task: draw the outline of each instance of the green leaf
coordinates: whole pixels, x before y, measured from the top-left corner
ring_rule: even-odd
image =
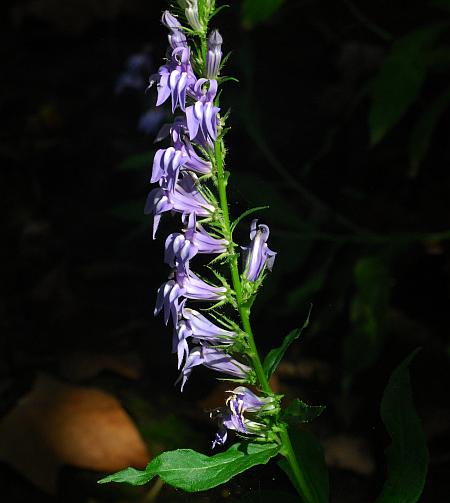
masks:
[[[268,206],[258,206],[260,207],[255,207],[247,210],[240,215],[237,219],[235,219],[231,225],[231,232],[233,232],[237,225],[247,216],[251,214],[261,210],[267,209],[270,207]]]
[[[378,143],[395,124],[400,120],[417,97],[425,79],[427,70],[426,57],[426,52],[434,42],[442,29],[442,26],[434,26],[416,30],[399,39],[394,43],[381,68],[372,86],[371,101],[371,106],[369,114],[369,122],[370,136],[372,145]]]
[[[146,483],[158,476],[169,485],[189,492],[204,491],[224,483],[236,475],[256,465],[266,463],[278,453],[280,447],[276,444],[242,443],[236,443],[226,451],[210,457],[189,449],[181,449],[162,453],[151,461],[143,472],[130,468],[118,472],[100,480],[99,483],[116,482],[125,482],[136,485],[141,485]]]
[[[241,11],[242,25],[247,28],[251,28],[257,24],[269,19],[281,7],[285,0],[244,0],[242,4]]]
[[[357,290],[350,306],[350,320],[352,325],[350,334],[344,338],[343,351],[344,369],[348,377],[366,369],[375,363],[380,353],[384,339],[385,334],[387,310],[389,304],[391,284],[388,269],[381,258],[374,256],[361,258],[356,264],[354,270],[354,277]]]
[[[306,320],[301,328],[294,329],[285,337],[281,346],[270,351],[265,358],[263,364],[263,369],[268,379],[276,369],[290,345],[299,337],[304,329],[308,326],[309,322],[310,315],[312,308],[312,304],[311,304]]]
[[[142,471],[131,467],[125,469],[108,476],[104,478],[99,480],[98,483],[101,484],[112,482],[125,482],[132,485],[143,485],[149,482],[153,477],[149,477],[146,471]]]
[[[135,170],[150,169],[152,165],[152,159],[155,151],[150,151],[143,153],[134,155],[126,158],[118,164],[117,169],[122,170]]]
[[[327,503],[329,500],[329,481],[327,468],[325,462],[323,450],[320,444],[316,438],[312,433],[301,430],[296,430],[289,433],[299,466],[307,485],[310,489],[312,498],[306,503]],[[299,490],[297,483],[293,475],[289,464],[285,458],[277,463],[282,470],[286,473],[294,486]]]
[[[428,453],[425,436],[421,426],[420,420],[414,408],[408,367],[419,350],[416,349],[395,369],[390,378],[383,395],[380,410],[383,422],[390,435],[392,442],[386,451],[388,467],[388,476],[381,493],[375,503],[414,503],[418,501],[422,492],[425,483],[428,461]]]
[[[297,398],[292,401],[288,407],[284,410],[282,414],[282,418],[290,424],[306,423],[311,421],[317,417],[325,410],[326,406],[312,406],[308,405],[299,399]]]
[[[414,125],[411,136],[409,154],[411,167],[410,176],[416,176],[418,172],[421,163],[425,157],[430,145],[433,133],[440,118],[450,103],[450,87],[446,91],[437,97],[427,108]]]

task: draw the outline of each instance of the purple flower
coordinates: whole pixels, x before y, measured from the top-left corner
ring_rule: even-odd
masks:
[[[264,412],[267,412],[275,408],[272,397],[261,398],[256,395],[246,387],[240,386],[229,392],[231,394],[226,403],[226,407],[217,410],[215,416],[219,423],[219,430],[216,434],[212,447],[213,448],[217,445],[223,445],[227,438],[227,430],[232,430],[242,434],[252,434],[259,435],[264,434],[266,428],[265,424],[250,420],[244,414],[247,412],[255,413],[256,417]]]
[[[211,344],[223,345],[231,344],[236,337],[236,333],[232,331],[226,330],[214,324],[199,312],[193,309],[184,307],[184,304],[182,307],[182,315],[186,325],[190,332],[192,337],[197,341],[201,343],[205,340]]]
[[[171,136],[173,146],[178,150],[182,150],[189,156],[189,160],[186,163],[186,168],[201,174],[209,174],[212,169],[211,162],[200,157],[196,152],[189,139],[187,126],[185,116],[181,117],[176,117],[173,124],[165,124],[162,126],[155,139],[155,143],[162,140],[170,134]]]
[[[171,56],[171,60],[167,64],[160,67],[157,74],[151,76],[148,89],[157,81],[157,91],[158,95],[157,99],[156,106],[161,106],[171,95],[172,101],[172,112],[174,112],[177,106],[180,106],[181,110],[185,112],[185,102],[186,94],[188,89],[193,89],[197,80],[192,70],[190,62],[190,53],[189,48],[181,46],[173,49]]]
[[[203,253],[212,254],[223,253],[227,250],[228,240],[215,238],[208,234],[200,224],[196,224],[196,217],[195,213],[191,213],[188,218],[188,227],[184,230],[184,234],[178,233],[173,233],[168,236],[165,243],[165,262],[174,268],[176,262],[185,263],[193,258],[198,253]]]
[[[198,155],[194,149],[189,139],[187,125],[184,117],[176,120],[170,130],[172,141],[175,148],[182,150],[187,154],[189,158],[185,167],[200,174],[209,174],[212,169],[211,162],[205,160]]]
[[[195,366],[202,365],[213,370],[242,379],[246,379],[251,369],[246,365],[239,362],[222,350],[207,345],[203,345],[192,348],[187,358],[184,366],[176,383],[181,382],[181,390],[183,391],[184,386],[192,371]]]
[[[254,219],[251,224],[250,238],[252,243],[247,247],[242,247],[244,251],[244,262],[245,266],[244,275],[249,281],[257,281],[264,270],[266,266],[271,272],[275,260],[276,252],[271,251],[266,244],[269,236],[269,228],[264,224],[257,225],[258,220]]]
[[[173,146],[166,149],[159,149],[156,153],[154,159],[151,179],[151,183],[159,182],[162,179],[164,179],[164,184],[169,191],[173,191],[178,180],[180,168],[185,165],[188,159],[188,155],[181,150],[176,150]]]
[[[216,80],[210,80],[202,78],[198,80],[194,87],[194,93],[197,99],[195,104],[186,108],[186,117],[190,140],[195,140],[203,145],[207,145],[216,140],[217,134],[217,128],[218,120],[217,115],[221,108],[214,106],[213,102],[217,92],[217,84]],[[205,91],[204,86],[209,81],[209,88]]]
[[[196,186],[196,182],[197,178],[192,174],[184,172],[175,186],[173,192],[164,187],[152,189],[148,195],[144,210],[144,214],[154,214],[153,234],[154,239],[158,227],[161,215],[165,212],[173,210],[180,213],[185,214],[195,213],[200,216],[209,216],[215,211],[215,207],[211,204],[201,195]]]
[[[218,30],[214,30],[208,38],[208,43],[206,57],[206,75],[208,79],[216,79],[219,72],[222,58],[222,54],[221,47],[223,40]]]
[[[182,120],[176,120],[174,124],[170,125],[164,125],[158,134],[157,139],[164,138],[164,135],[171,134],[173,146],[166,149],[160,149],[156,152],[153,163],[151,183],[157,182],[164,178],[164,184],[169,190],[173,190],[178,179],[179,173],[182,168],[196,172],[200,174],[206,174],[210,173],[212,168],[210,162],[203,159],[196,153],[185,133],[186,128]]]
[[[231,395],[227,398],[226,403],[233,412],[242,414],[245,412],[256,412],[260,413],[269,411],[275,408],[273,397],[259,397],[249,389],[243,386],[239,386],[231,391],[227,391]]]
[[[162,16],[162,21],[163,25],[167,27],[170,31],[168,37],[169,43],[173,49],[180,47],[187,47],[187,40],[182,30],[182,27],[180,23],[170,12],[166,10]]]
[[[178,368],[180,368],[184,358],[187,358],[189,351],[187,340],[190,336],[196,343],[204,344],[206,342],[212,345],[228,345],[232,344],[236,336],[235,332],[226,330],[214,324],[196,310],[185,308],[185,301],[180,302],[180,310],[182,318],[178,322],[174,330],[173,343],[173,352],[178,354]]]
[[[185,321],[181,320],[174,329],[172,344],[172,352],[177,354],[178,364],[177,368],[180,369],[182,364],[183,360],[187,358],[189,354],[189,347],[187,341],[188,338],[192,336],[191,332]]]
[[[171,279],[159,287],[157,294],[157,300],[154,312],[155,316],[162,310],[164,310],[164,321],[167,325],[170,315],[172,315],[172,319],[175,326],[177,325],[181,309],[179,299],[182,297],[195,300],[206,301],[220,301],[226,299],[227,288],[215,286],[205,282],[187,268],[178,265],[174,272],[174,279]]]
[[[195,243],[185,237],[185,235],[180,233],[171,233],[166,239],[164,261],[173,268],[177,264],[181,264],[186,268],[188,263],[198,252],[198,248]]]

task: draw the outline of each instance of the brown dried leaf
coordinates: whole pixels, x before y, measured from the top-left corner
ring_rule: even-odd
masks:
[[[358,474],[368,476],[374,472],[375,466],[374,461],[367,443],[365,439],[346,435],[337,435],[324,440],[322,444],[324,448],[326,461],[327,465],[352,471]]]
[[[66,465],[99,471],[112,472],[130,466],[142,468],[147,464],[149,457],[147,449],[134,424],[117,399],[102,390],[85,387],[68,385],[46,375],[38,375],[33,388],[0,423],[0,460],[10,464],[39,487],[51,493],[55,492],[59,466]]]
[[[286,378],[293,379],[316,380],[322,383],[325,383],[329,381],[331,377],[331,369],[328,363],[317,359],[309,358],[310,359],[304,358],[296,363],[287,361],[281,362],[277,370],[278,375],[282,379]]]
[[[122,353],[104,353],[82,352],[77,352],[64,355],[60,361],[60,369],[63,376],[67,379],[73,382],[77,382],[93,378],[99,374],[104,370],[108,370],[118,374],[128,379],[139,379],[142,373],[142,361],[137,353],[132,352]]]

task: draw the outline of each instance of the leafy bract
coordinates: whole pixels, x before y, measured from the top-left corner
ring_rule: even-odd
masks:
[[[312,406],[308,405],[299,399],[294,399],[284,411],[282,417],[290,424],[302,423],[306,423],[311,421],[317,417],[325,410],[325,406]]]
[[[311,305],[306,319],[302,327],[292,330],[284,339],[281,346],[270,351],[265,358],[263,364],[263,368],[266,375],[269,378],[277,368],[285,353],[289,347],[301,334],[304,329],[308,326],[309,322],[310,314],[312,309],[312,305]]]
[[[426,76],[427,70],[426,52],[432,45],[442,29],[442,26],[433,26],[415,30],[396,41],[393,45],[380,70],[373,84],[371,96],[371,106],[369,114],[369,122],[371,143],[376,145],[385,135],[402,117],[417,97]]]
[[[259,206],[247,210],[244,212],[235,220],[233,222],[231,225],[231,231],[233,232],[237,225],[247,216],[258,211],[269,208],[269,206]]]
[[[134,485],[142,485],[152,480],[155,476],[159,476],[163,481],[172,486],[190,492],[196,492],[210,489],[226,482],[236,475],[256,465],[266,463],[279,452],[279,447],[276,443],[264,444],[249,442],[251,443],[236,443],[226,451],[212,456],[207,456],[190,449],[181,449],[162,453],[151,461],[143,472],[132,468],[125,469],[100,480],[99,483],[118,482],[124,482]]]
[[[301,472],[310,491],[310,498],[304,503],[327,503],[329,500],[329,484],[328,473],[325,462],[323,450],[320,444],[316,438],[312,433],[302,430],[290,431],[290,437],[299,466]],[[286,473],[294,486],[301,492],[293,475],[289,464],[285,458],[277,463],[282,470]]]
[[[421,426],[420,420],[415,410],[412,397],[408,367],[418,350],[414,350],[393,372],[383,395],[380,411],[382,419],[391,438],[392,442],[386,451],[388,467],[388,476],[381,493],[375,503],[414,503],[418,501],[424,486],[426,477],[428,460],[428,453],[425,436]]]

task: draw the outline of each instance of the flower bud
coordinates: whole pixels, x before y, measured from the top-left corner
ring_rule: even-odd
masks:
[[[206,58],[206,77],[209,79],[215,79],[219,73],[222,56],[221,46],[223,42],[222,37],[218,31],[219,30],[214,30],[209,36],[208,40],[208,44]]]
[[[162,18],[161,20],[163,25],[172,30],[181,28],[181,25],[179,21],[167,10],[163,12]]]
[[[202,32],[204,29],[203,25],[201,22],[199,17],[198,4],[197,0],[178,0],[178,3],[184,10],[186,18],[192,29],[198,32]]]
[[[170,31],[168,37],[169,43],[172,49],[179,47],[187,47],[187,40],[185,35],[182,30],[182,27],[180,23],[170,12],[166,10],[163,14],[161,20],[163,25],[167,27]]]

